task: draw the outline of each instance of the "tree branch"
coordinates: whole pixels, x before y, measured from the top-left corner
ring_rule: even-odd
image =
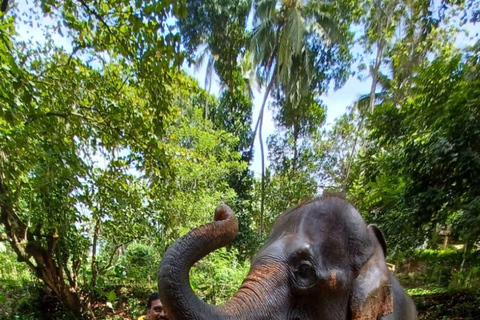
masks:
[[[3,181],[2,175],[0,175],[0,194],[2,197],[0,201],[1,213],[1,221],[4,225],[6,229],[8,237],[11,240],[15,238],[24,239],[25,234],[27,227],[15,213],[13,209],[13,206],[9,198],[9,191],[7,187]]]
[[[7,11],[8,5],[9,0],[3,0],[0,8],[0,11],[5,13]]]
[[[72,288],[76,288],[76,282],[74,278],[72,276],[72,272],[71,274],[70,270],[67,265],[68,265],[68,257],[67,259],[63,259],[60,255],[57,255],[57,259],[58,258],[62,268],[64,269],[69,283]],[[73,263],[72,265],[72,270],[73,268]]]
[[[81,260],[77,258],[78,259],[73,260],[72,263],[72,279],[76,285],[77,282],[79,269],[80,269],[81,261]]]
[[[74,47],[67,61],[66,66],[69,66],[72,60],[74,55],[80,50],[86,47],[82,46],[79,45],[79,46]]]
[[[122,83],[115,96],[114,95],[114,99],[117,99],[124,87],[126,83],[130,77],[130,75],[128,75],[122,82]]]
[[[20,262],[25,262],[32,271],[36,274],[38,274],[38,267],[33,264],[30,260],[31,255],[28,251],[28,245],[31,243],[27,240],[33,237],[32,233],[28,229],[24,222],[17,216],[9,197],[9,192],[8,188],[4,183],[2,175],[0,173],[0,194],[3,196],[0,201],[0,208],[1,210],[0,221],[4,226],[6,230],[5,236],[13,249],[17,255],[17,260]],[[25,242],[27,243],[27,247],[24,246]]]
[[[124,243],[119,244],[116,246],[115,247],[109,259],[109,261],[107,265],[101,268],[99,268],[99,273],[102,272],[107,269],[112,265],[114,256],[115,256],[119,248],[133,241],[129,241]]]
[[[25,125],[27,125],[38,119],[41,116],[48,116],[46,117],[52,116],[62,118],[67,120],[70,116],[76,117],[93,122],[93,123],[102,124],[102,122],[100,122],[94,119],[76,112],[69,112],[71,113],[65,112],[59,112],[51,111],[53,112],[49,112],[39,115],[32,115],[28,116],[28,118],[25,123]]]
[[[78,0],[87,11],[88,12],[93,15],[105,26],[107,30],[122,46],[130,58],[134,58],[133,54],[132,54],[128,48],[118,37],[111,29],[110,27],[105,21],[102,16],[92,9],[90,8],[86,2],[82,0]]]

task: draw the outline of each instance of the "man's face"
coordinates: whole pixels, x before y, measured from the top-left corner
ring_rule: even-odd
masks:
[[[151,304],[151,308],[148,311],[148,316],[149,320],[166,320],[168,319],[165,312],[162,304],[160,300],[156,299],[158,300],[153,300]]]

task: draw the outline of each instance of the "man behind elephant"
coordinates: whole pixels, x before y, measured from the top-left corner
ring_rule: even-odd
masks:
[[[147,304],[147,315],[142,316],[137,319],[139,320],[168,320],[168,318],[159,297],[159,293],[153,293],[149,298]]]

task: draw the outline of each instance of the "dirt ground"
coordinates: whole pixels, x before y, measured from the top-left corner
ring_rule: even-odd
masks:
[[[435,294],[431,295],[413,296],[415,302],[419,313],[419,319],[424,320],[458,320],[462,319],[480,320],[480,291],[459,291],[457,292],[448,292]]]

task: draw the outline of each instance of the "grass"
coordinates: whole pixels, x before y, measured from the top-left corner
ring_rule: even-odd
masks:
[[[408,295],[413,296],[427,296],[442,293],[444,293],[448,291],[446,288],[441,288],[437,287],[439,288],[415,288],[407,289],[406,291]]]

